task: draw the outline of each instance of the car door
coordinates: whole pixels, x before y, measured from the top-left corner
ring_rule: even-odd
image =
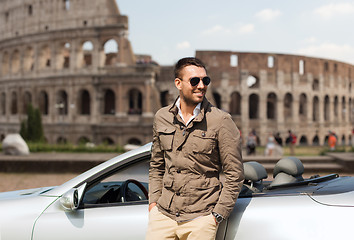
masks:
[[[36,224],[33,236],[33,240],[53,240],[72,239],[99,240],[127,239],[131,240],[138,239],[144,239],[147,226],[148,216],[148,204],[124,204],[120,206],[111,206],[81,209],[71,212],[58,211],[57,207],[53,206],[44,213],[38,220]]]
[[[147,196],[148,168],[149,164],[148,159],[144,159],[121,169],[112,169],[103,172],[95,177],[88,179],[87,188],[84,192],[81,201],[80,207],[75,210],[65,210],[60,202],[60,198],[45,210],[35,223],[32,240],[83,239],[87,240],[92,239],[99,240],[127,239],[131,240],[138,239],[144,239],[148,221],[148,203]]]

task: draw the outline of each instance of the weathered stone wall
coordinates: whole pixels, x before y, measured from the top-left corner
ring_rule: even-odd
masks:
[[[4,0],[0,4],[0,133],[2,137],[11,132],[18,132],[21,121],[25,118],[27,105],[30,103],[41,110],[47,142],[69,142],[76,143],[83,141],[117,143],[122,145],[128,143],[145,143],[151,140],[151,125],[153,113],[159,105],[151,102],[158,94],[153,87],[157,70],[157,65],[147,61],[142,62],[134,55],[128,36],[128,17],[121,15],[114,0],[55,0],[51,1],[27,0]]]
[[[265,144],[269,134],[280,132],[283,138],[286,138],[289,129],[296,133],[300,144],[324,144],[329,131],[334,131],[339,139],[339,144],[349,143],[352,128],[354,124],[354,94],[353,90],[354,76],[354,66],[352,65],[332,60],[284,54],[264,53],[197,51],[196,56],[204,61],[208,67],[212,82],[210,89],[219,100],[217,105],[231,113],[244,136],[253,129],[259,134],[261,143]],[[256,82],[251,85],[252,81]]]

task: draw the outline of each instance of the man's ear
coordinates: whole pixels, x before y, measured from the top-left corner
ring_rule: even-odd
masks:
[[[181,86],[182,82],[181,83],[182,80],[178,78],[175,78],[175,82],[174,80],[176,88],[179,90],[181,90]]]

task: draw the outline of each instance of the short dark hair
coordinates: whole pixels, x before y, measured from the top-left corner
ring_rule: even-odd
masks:
[[[199,67],[201,67],[205,69],[205,71],[207,71],[205,66],[203,62],[199,59],[194,57],[186,57],[181,59],[176,63],[174,71],[175,77],[175,78],[179,78],[180,77],[180,73],[184,67],[192,65]]]

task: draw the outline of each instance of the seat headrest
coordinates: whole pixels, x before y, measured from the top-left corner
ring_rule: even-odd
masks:
[[[296,177],[302,175],[304,172],[304,167],[302,163],[298,158],[289,156],[291,157],[286,157],[279,160],[276,164],[273,171],[273,177],[275,177],[278,173],[283,172],[292,176]]]
[[[244,170],[245,180],[255,182],[259,181],[268,177],[267,173],[265,169],[262,165],[257,162],[251,161],[253,162],[245,162],[244,165]]]

